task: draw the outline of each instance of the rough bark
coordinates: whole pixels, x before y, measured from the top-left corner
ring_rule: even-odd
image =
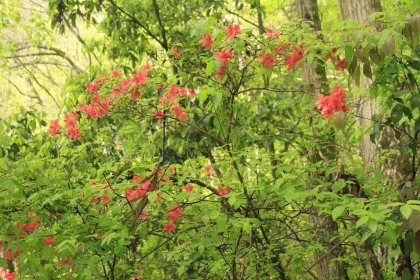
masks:
[[[368,175],[371,169],[381,168],[382,174],[385,179],[396,187],[406,176],[410,174],[410,169],[409,158],[407,155],[403,156],[398,156],[394,155],[387,158],[385,162],[380,166],[375,166],[375,161],[380,154],[381,150],[399,149],[405,144],[395,138],[395,134],[390,127],[386,127],[381,134],[379,141],[375,144],[370,141],[369,133],[365,134],[359,148],[359,151]],[[361,0],[357,1],[349,0],[340,0],[340,6],[342,15],[344,20],[351,19],[361,23],[368,23],[368,19],[371,14],[382,10],[380,0]],[[355,96],[354,103],[355,101],[356,126],[363,129],[372,125],[372,121],[379,112],[378,106],[367,97]],[[368,90],[372,83],[372,80],[363,76],[360,81],[360,87],[365,90]],[[371,31],[375,33],[379,31],[382,26],[378,23],[373,23]]]
[[[379,0],[361,0],[357,1],[349,0],[340,0],[341,13],[344,20],[351,19],[361,23],[368,23],[368,18],[372,13],[381,11],[381,5]],[[355,101],[356,127],[365,127],[372,124],[372,119],[379,111],[378,107],[368,98],[359,96],[355,96],[354,103]],[[378,157],[379,151],[379,147],[370,141],[370,137],[367,132],[363,137],[362,143],[360,145],[360,155],[367,170],[373,167],[374,169],[374,160]],[[373,82],[369,78],[362,76],[360,83],[360,87],[367,90]],[[376,28],[372,28],[372,32],[377,32]]]
[[[314,255],[316,266],[317,275],[318,279],[326,280],[331,279],[347,279],[347,276],[342,266],[336,259],[342,254],[342,250],[341,246],[335,246],[330,241],[337,232],[337,226],[330,216],[309,215],[309,219],[316,227],[316,235],[321,237],[320,240],[326,250],[324,251],[317,250]],[[323,92],[327,92],[327,81],[325,69],[323,61],[316,60],[310,64],[305,64],[303,71],[304,72],[305,90],[310,93],[315,97],[317,93]],[[296,0],[296,6],[298,15],[301,20],[310,21],[314,31],[319,31],[321,27],[318,10],[317,0]],[[309,154],[309,160],[314,163],[322,159],[319,156],[319,149],[313,148]],[[312,176],[323,176],[319,174],[312,174]],[[337,153],[327,153],[333,156]],[[330,247],[337,248],[331,251]],[[328,147],[333,150],[333,147]]]
[[[341,13],[344,20],[348,19],[352,19],[360,23],[368,23],[368,18],[372,13],[381,11],[381,4],[379,0],[360,0],[356,1],[352,0],[340,0]]]
[[[400,143],[396,139],[392,130],[386,127],[382,133],[378,142],[373,144],[370,139],[369,133],[366,132],[359,147],[359,153],[363,161],[368,179],[372,169],[381,168],[383,176],[389,181],[398,180],[404,172],[405,167],[397,156],[391,157],[381,166],[375,166],[375,162],[380,154],[381,150],[390,149],[397,149]],[[381,5],[380,0],[340,0],[340,6],[342,15],[344,20],[350,19],[360,23],[369,23],[369,16],[373,13],[381,11]],[[356,96],[354,98],[355,104],[356,126],[362,129],[371,126],[374,118],[379,112],[379,108],[373,101],[366,97]],[[378,255],[371,250],[368,252],[371,271],[371,279],[384,279],[381,270],[382,263],[378,261]],[[368,91],[373,81],[366,77],[361,77],[360,84],[361,89]],[[378,24],[372,24],[372,33],[376,33],[382,27]]]

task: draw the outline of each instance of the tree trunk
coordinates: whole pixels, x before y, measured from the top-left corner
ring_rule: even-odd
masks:
[[[406,168],[409,161],[404,159],[404,157],[392,156],[388,158],[382,166],[375,166],[375,162],[379,155],[381,150],[392,149],[398,149],[401,144],[396,138],[392,130],[387,126],[382,132],[380,137],[376,144],[371,142],[369,132],[364,135],[359,148],[359,153],[364,164],[368,181],[373,168],[381,168],[383,177],[389,182],[401,180],[401,178],[407,174]],[[381,11],[381,5],[380,0],[340,0],[340,6],[342,15],[344,20],[351,19],[359,23],[368,23],[369,16],[373,13]],[[355,96],[355,104],[356,126],[363,129],[372,125],[374,117],[379,111],[379,107],[367,97]],[[381,266],[386,263],[378,261],[378,256],[372,249],[368,252],[372,279],[384,279],[381,271]],[[360,88],[367,92],[372,83],[372,80],[363,76],[360,80]],[[373,25],[371,31],[376,34],[382,26],[377,25]],[[381,254],[379,254],[379,259],[387,259],[381,258]]]
[[[322,61],[316,59],[315,61],[310,64],[306,64],[303,70],[304,74],[304,79],[306,86],[305,90],[316,96],[316,94],[322,92],[326,92],[328,88],[326,74],[324,65]],[[297,0],[296,3],[297,12],[300,19],[307,21],[311,21],[313,25],[312,26],[315,31],[319,31],[321,27],[318,11],[317,0]]]
[[[341,13],[344,20],[348,19],[352,19],[360,23],[368,23],[368,18],[371,14],[375,12],[379,12],[382,10],[380,0],[360,0],[356,1],[352,0],[340,0]]]
[[[314,263],[316,263],[317,277],[322,280],[335,279],[347,279],[347,276],[341,264],[336,260],[342,253],[342,248],[339,246],[335,246],[336,249],[331,251],[330,248],[336,245],[329,241],[337,234],[337,226],[330,216],[320,216],[315,214],[309,216],[309,221],[316,226],[316,235],[321,237],[320,240],[326,250],[324,251],[316,250],[314,258]],[[305,90],[310,93],[315,97],[320,92],[324,93],[328,91],[327,78],[323,61],[317,59],[310,64],[305,64],[303,71],[304,72]],[[321,27],[318,11],[317,0],[297,0],[296,3],[297,12],[300,19],[312,22],[312,26],[315,31],[319,31]],[[322,159],[319,156],[319,150],[316,148],[312,148],[309,157],[310,162],[314,163]],[[330,150],[325,153],[334,158],[337,153],[333,152],[336,149],[332,146],[325,150]],[[317,174],[313,174],[310,176],[318,177],[323,175]]]
[[[352,0],[340,0],[340,6],[342,15],[344,20],[352,19],[360,23],[368,23],[368,18],[372,13],[381,11],[381,5],[379,0],[360,0],[356,1]],[[372,124],[372,119],[379,111],[378,107],[367,97],[355,96],[355,103],[356,125],[358,127],[365,127]],[[374,160],[378,157],[379,151],[379,147],[370,141],[370,136],[367,132],[364,136],[359,148],[359,153],[368,172],[370,168],[374,167]],[[360,87],[367,90],[373,82],[368,78],[364,76],[360,78]],[[372,28],[372,32],[377,32],[376,28]]]

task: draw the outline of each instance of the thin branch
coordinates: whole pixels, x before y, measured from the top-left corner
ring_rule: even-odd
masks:
[[[56,99],[55,98],[47,88],[39,82],[31,71],[24,65],[22,63],[20,60],[21,59],[17,59],[22,65],[24,68],[37,84],[51,97],[58,108],[60,108],[60,106]]]
[[[9,79],[7,79],[8,83],[10,83],[20,94],[24,96],[28,96],[28,97],[33,99],[37,99],[39,104],[41,105],[43,104],[42,99],[38,96],[40,95],[34,96],[33,96],[26,94],[20,90],[20,88],[13,82]]]
[[[54,79],[50,72],[49,72],[47,68],[47,73],[43,73],[45,72],[39,69],[39,68],[35,66],[34,68],[37,70],[38,70],[39,74],[43,76],[47,79],[54,85],[58,87],[61,87]]]
[[[41,45],[39,45],[38,48],[43,49],[45,49],[53,51],[59,56],[68,61],[70,65],[74,68],[80,73],[84,72],[83,71],[83,69],[82,69],[78,66],[76,64],[65,52],[57,48],[53,47],[48,47]]]
[[[253,22],[245,18],[239,14],[230,10],[226,8],[225,7],[225,11],[227,11],[227,12],[236,16],[240,18],[246,22],[258,28],[259,27],[258,24],[256,24]]]
[[[11,56],[4,56],[5,59],[12,59],[28,57],[40,56],[44,56],[53,55],[51,56],[57,55],[56,53],[46,52],[41,52],[37,53],[23,54],[20,55],[18,54]]]
[[[68,28],[73,34],[80,43],[84,46],[86,46],[86,42],[81,37],[77,29],[73,28],[66,17],[63,17],[63,19],[65,23]],[[95,52],[92,52],[93,55],[97,62],[100,64],[101,62],[97,56],[96,56]],[[91,52],[87,52],[88,56],[89,63],[91,66]]]
[[[166,37],[166,31],[162,22],[160,15],[159,7],[158,6],[156,0],[153,0],[153,3],[154,11],[158,21],[160,29],[162,35],[163,43],[162,47],[167,51],[168,51],[168,43]]]
[[[142,28],[145,32],[155,40],[163,47],[164,47],[164,42],[163,42],[155,35],[144,25],[132,15],[127,12],[117,5],[113,0],[109,0],[110,3],[122,13],[128,17],[136,24]]]
[[[28,66],[41,65],[53,65],[59,67],[64,67],[71,68],[70,66],[56,62],[57,61],[53,62],[40,61],[36,62],[25,62],[27,63],[20,62],[20,64],[18,65],[13,65],[8,68],[11,69],[17,69]]]
[[[343,242],[347,240],[347,239],[353,235],[353,233],[351,233],[347,235],[342,241],[337,243],[333,246],[332,246],[330,250],[319,258],[313,263],[309,266],[306,269],[304,273],[304,274],[309,273],[310,270],[321,261],[326,257],[331,255],[334,250],[339,246],[343,244]]]
[[[298,93],[311,94],[302,90],[286,90],[278,89],[268,88],[260,87],[256,87],[254,88],[248,88],[244,90],[238,92],[238,94],[247,92],[251,91],[255,91],[259,90],[266,91],[282,93]]]
[[[39,98],[36,99],[38,99],[41,106],[43,103],[38,92],[34,86],[31,80],[28,77],[27,81],[31,88],[33,93]]]

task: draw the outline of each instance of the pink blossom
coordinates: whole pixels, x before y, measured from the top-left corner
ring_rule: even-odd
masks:
[[[202,38],[199,42],[200,43],[201,43],[206,50],[210,50],[211,48],[211,46],[213,42],[212,36],[209,34],[204,34]]]
[[[241,34],[240,26],[237,24],[232,24],[228,26],[224,31],[227,35],[224,39],[225,40],[230,40],[237,36]]]

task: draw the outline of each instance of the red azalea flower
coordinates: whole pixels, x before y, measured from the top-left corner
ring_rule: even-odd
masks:
[[[173,49],[172,47],[172,52],[175,57],[180,57],[182,54],[182,50],[180,50],[175,47]]]
[[[50,135],[54,137],[60,130],[59,120],[57,119],[52,121],[49,127],[49,131]]]
[[[348,108],[346,105],[345,94],[347,91],[341,88],[337,85],[335,85],[335,86],[331,91],[330,89],[331,96],[324,96],[323,94],[319,94],[318,97],[317,106],[321,111],[323,118],[327,118],[333,116],[339,111],[347,112]]]
[[[175,228],[175,224],[171,221],[168,222],[170,223],[164,224],[164,227],[163,232],[173,232]]]
[[[154,112],[154,117],[159,120],[164,118],[165,116],[163,111],[162,110],[158,110]]]
[[[204,168],[206,172],[208,177],[211,177],[212,175],[212,171],[213,169],[211,165],[208,165],[204,167]]]
[[[219,186],[218,189],[218,194],[221,196],[227,195],[230,191],[229,188],[221,186]]]
[[[266,29],[266,33],[265,35],[270,38],[271,36],[271,38],[275,38],[279,37],[280,34],[273,29],[269,28]]]
[[[271,67],[279,62],[279,60],[275,59],[274,54],[269,54],[263,53],[258,56],[258,60],[260,61],[264,68],[271,68]]]
[[[220,67],[216,72],[216,78],[219,83],[222,81],[222,75],[224,74],[225,70],[225,68],[224,67]]]
[[[178,205],[175,205],[167,214],[167,215],[170,219],[171,222],[174,222],[179,221],[180,217],[185,213],[181,210],[180,210]]]
[[[184,185],[184,189],[186,192],[190,192],[193,191],[193,186],[191,185],[186,185],[185,187]]]
[[[213,42],[212,36],[209,34],[204,34],[202,38],[199,42],[200,43],[201,43],[206,50],[210,50]]]
[[[116,69],[111,72],[111,73],[113,77],[118,78],[120,75],[120,70]]]
[[[216,52],[215,55],[217,59],[221,64],[224,68],[225,67],[228,65],[228,60],[230,59],[234,59],[235,57],[233,53],[229,50],[221,50],[223,51]]]
[[[303,52],[299,49],[297,47],[293,46],[294,52],[290,55],[285,55],[286,59],[285,65],[288,65],[288,70],[294,70],[292,69],[296,66],[294,65],[303,58]]]
[[[335,70],[343,71],[347,68],[347,64],[345,59],[339,59],[339,60],[335,67]]]
[[[85,83],[86,88],[86,92],[89,93],[93,93],[97,91],[99,87],[99,84],[95,82],[91,82],[93,83]]]
[[[110,200],[109,196],[105,195],[103,195],[100,200],[103,204],[107,204],[111,199]]]
[[[237,36],[241,34],[240,26],[237,24],[232,24],[228,26],[224,31],[227,35],[224,39],[225,40],[230,40]]]
[[[54,244],[54,242],[53,237],[49,236],[48,236],[44,238],[43,243],[44,245],[49,246]]]

